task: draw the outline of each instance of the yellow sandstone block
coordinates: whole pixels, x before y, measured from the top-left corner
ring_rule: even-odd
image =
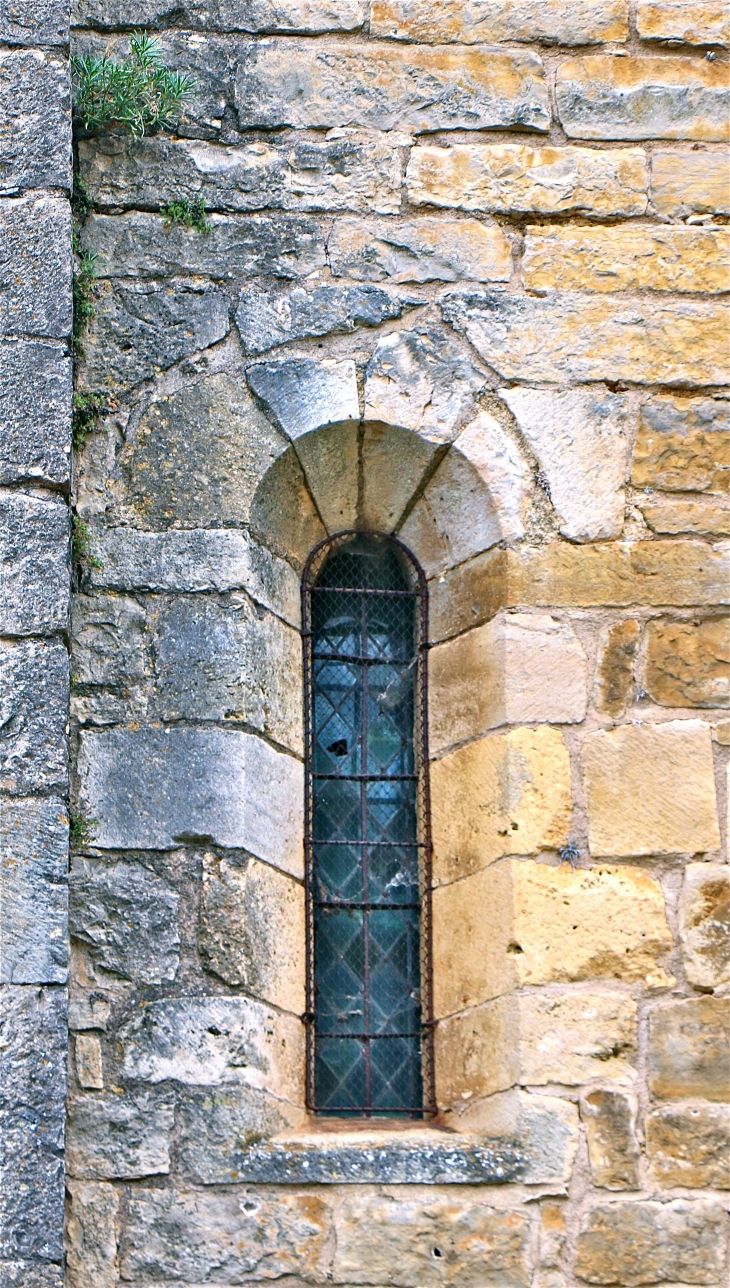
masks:
[[[628,225],[611,227],[527,227],[522,271],[525,287],[536,290],[550,289],[591,291],[636,290],[719,293],[730,289],[730,228],[668,227]]]
[[[726,150],[687,152],[654,151],[651,158],[651,197],[657,212],[662,215],[685,218],[693,214],[730,213],[730,160]]]
[[[651,397],[642,403],[635,447],[631,483],[638,488],[649,488],[672,492],[705,492],[723,494],[730,492],[730,402],[721,398],[690,398],[672,395]]]
[[[431,43],[451,42],[474,43],[485,41],[529,41],[575,45],[626,40],[628,33],[628,8],[626,0],[438,0],[373,0],[370,22],[371,35]]]
[[[591,55],[567,60],[559,65],[556,81],[556,95],[560,121],[568,137],[588,139],[683,139],[705,141],[722,141],[730,138],[730,115],[728,111],[728,68],[722,63],[683,57],[627,57],[612,55]]]
[[[730,11],[725,0],[650,0],[638,0],[637,17],[637,30],[642,39],[675,41],[687,44],[715,44],[730,45]]]

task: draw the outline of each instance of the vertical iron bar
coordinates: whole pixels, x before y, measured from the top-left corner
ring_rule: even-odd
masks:
[[[370,928],[368,907],[369,899],[369,871],[367,845],[361,848],[361,864],[363,899],[363,952],[364,956],[363,965],[363,1014],[364,1034],[370,1035],[370,957],[369,932]],[[361,735],[360,772],[365,776],[368,772],[368,667],[360,663],[361,683]],[[371,1043],[367,1035],[364,1042],[365,1070],[365,1108],[368,1112],[372,1107]],[[360,815],[361,841],[367,840],[367,799],[368,781],[366,776],[361,780]],[[361,596],[361,631],[360,652],[364,658],[367,654],[367,609],[365,596]]]

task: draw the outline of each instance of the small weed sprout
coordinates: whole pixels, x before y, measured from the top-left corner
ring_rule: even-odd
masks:
[[[194,93],[195,81],[191,76],[170,70],[163,62],[155,38],[145,32],[132,35],[130,39],[130,56],[120,63],[104,55],[73,56],[72,63],[74,96],[73,117],[88,132],[100,132],[121,128],[138,138],[157,128],[170,129],[175,126],[185,105]]]
[[[73,394],[72,407],[72,436],[74,450],[81,451],[85,445],[88,434],[93,431],[100,416],[107,411],[112,411],[116,409],[116,401],[99,392],[77,392]]]
[[[79,850],[93,841],[95,831],[98,826],[98,820],[85,818],[81,813],[76,813],[69,810],[69,834],[70,846],[72,850]]]
[[[86,327],[95,314],[95,308],[93,302],[93,286],[96,276],[95,268],[97,256],[94,252],[80,251],[78,239],[74,233],[73,242],[73,249],[78,258],[74,269],[72,293],[73,299],[73,332],[72,341],[74,354],[78,357],[82,349],[81,338]]]
[[[90,533],[88,527],[78,516],[74,514],[72,522],[72,553],[75,561],[86,568],[98,570],[102,568],[102,563],[90,552]]]
[[[160,207],[160,214],[165,218],[166,226],[175,225],[183,225],[194,229],[203,235],[207,235],[211,230],[212,226],[206,215],[204,200],[200,195],[191,201],[186,198],[172,199]]]
[[[72,213],[74,220],[79,226],[83,224],[93,207],[93,199],[84,181],[78,173],[74,175],[71,202]]]

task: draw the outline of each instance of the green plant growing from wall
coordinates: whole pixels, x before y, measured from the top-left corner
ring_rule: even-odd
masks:
[[[118,62],[104,55],[73,56],[72,69],[74,94],[73,109],[74,119],[87,133],[122,129],[139,138],[157,128],[170,129],[176,124],[185,105],[192,95],[196,83],[191,76],[171,70],[164,64],[155,38],[144,32],[131,35],[129,58]]]
[[[117,405],[115,400],[100,392],[74,392],[72,406],[72,428],[73,446],[76,451],[81,451],[85,445],[88,434],[93,431],[100,416],[105,412],[115,410]]]
[[[93,299],[93,285],[96,278],[95,266],[97,257],[95,253],[80,250],[76,234],[73,236],[73,249],[78,258],[74,268],[72,289],[73,303],[73,331],[72,340],[74,355],[78,358],[82,349],[81,338],[86,327],[95,314]]]
[[[93,841],[95,831],[98,826],[98,819],[88,819],[82,814],[69,810],[69,838],[71,850],[77,850],[81,849]]]
[[[207,217],[203,198],[199,196],[191,201],[187,198],[172,199],[161,206],[160,213],[165,218],[167,226],[174,225],[183,225],[194,229],[203,235],[207,235],[211,230],[212,225]]]
[[[78,515],[74,515],[72,522],[72,552],[74,560],[79,564],[87,568],[97,570],[102,568],[102,562],[92,554],[90,548],[91,535],[88,526],[82,521]]]

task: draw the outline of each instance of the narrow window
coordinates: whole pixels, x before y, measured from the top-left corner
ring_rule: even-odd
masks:
[[[427,608],[425,578],[412,556],[395,538],[345,532],[325,542],[310,557],[303,583],[306,695],[306,864],[308,940],[308,1106],[317,1113],[341,1116],[420,1116],[433,1110],[430,939],[430,848],[426,724],[426,668]]]

